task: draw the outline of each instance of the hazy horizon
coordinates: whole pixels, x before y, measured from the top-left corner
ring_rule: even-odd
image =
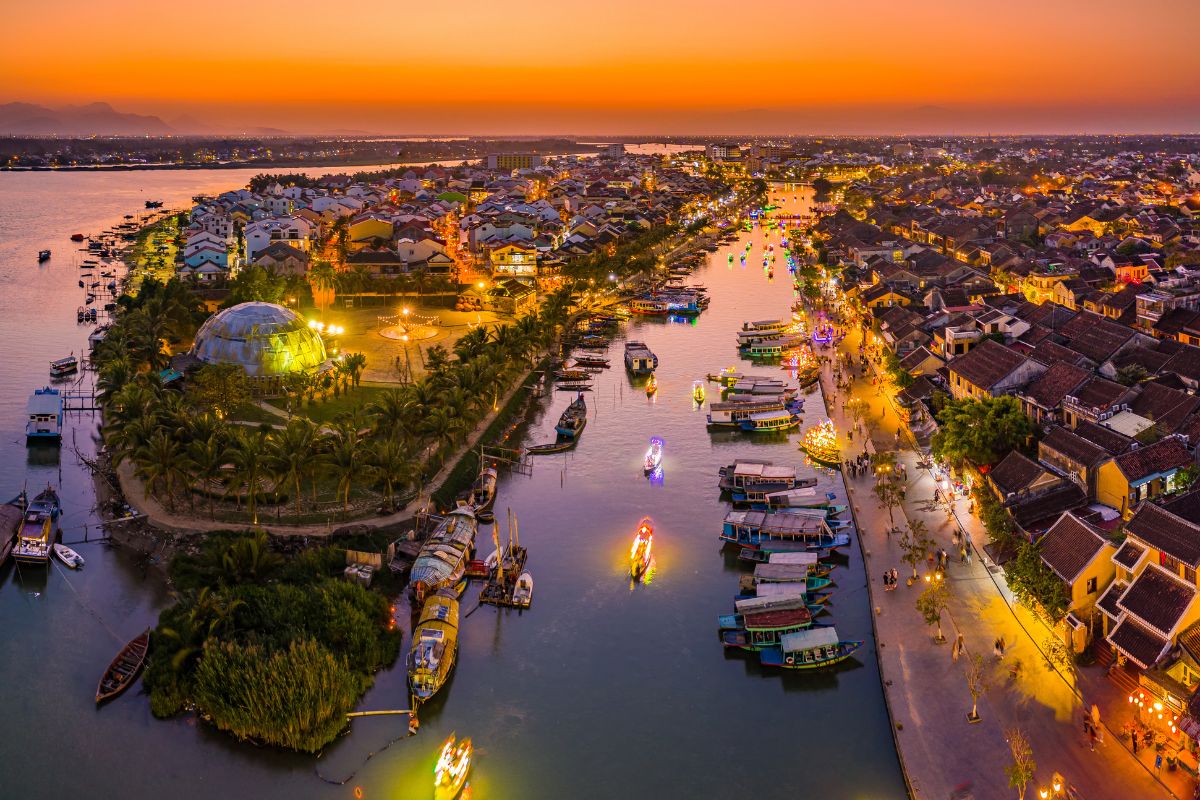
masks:
[[[489,135],[898,135],[1186,133],[1200,131],[1200,51],[1192,40],[1200,6],[1170,1],[996,0],[860,0],[852,9],[768,0],[742,11],[715,0],[665,0],[656,4],[612,0],[605,7],[518,0],[503,5],[467,0],[452,7],[365,1],[344,13],[311,0],[246,4],[215,0],[202,11],[135,0],[96,5],[77,0],[61,0],[58,15],[71,24],[47,29],[44,10],[27,3],[7,10],[8,47],[0,55],[8,99],[48,106],[108,102],[119,112],[154,116],[181,132],[231,133],[269,127],[295,134],[359,131],[370,134]]]

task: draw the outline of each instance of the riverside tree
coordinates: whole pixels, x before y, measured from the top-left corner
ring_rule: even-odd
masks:
[[[933,456],[957,466],[969,461],[974,464],[994,464],[1013,449],[1024,449],[1031,443],[1037,431],[1035,424],[1022,412],[1019,400],[1009,395],[995,398],[950,400],[936,415],[941,427],[931,441]]]

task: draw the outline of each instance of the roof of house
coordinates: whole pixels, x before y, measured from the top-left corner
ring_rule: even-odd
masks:
[[[1131,571],[1141,557],[1146,552],[1146,548],[1133,539],[1127,538],[1113,556],[1113,561],[1126,569]]]
[[[1105,449],[1061,426],[1053,426],[1039,443],[1039,448],[1043,447],[1088,468],[1094,467],[1111,455]]]
[[[1037,341],[1030,352],[1030,357],[1039,362],[1048,365],[1060,363],[1082,364],[1088,361],[1085,356],[1048,338],[1043,337]],[[1049,329],[1041,328],[1040,330],[1045,331],[1046,335],[1050,335]],[[1027,340],[1023,335],[1022,340]]]
[[[1188,608],[1196,594],[1196,587],[1188,584],[1157,565],[1150,564],[1138,575],[1118,602],[1120,608],[1163,635],[1170,635]]]
[[[1154,503],[1143,502],[1126,525],[1126,531],[1151,547],[1195,567],[1200,567],[1200,525],[1189,521]]]
[[[1120,618],[1121,611],[1117,604],[1120,598],[1128,588],[1128,584],[1117,581],[1113,581],[1097,601],[1097,605],[1101,610],[1114,619]]]
[[[1063,397],[1077,388],[1092,375],[1090,371],[1070,363],[1053,363],[1043,374],[1030,383],[1023,393],[1029,399],[1043,408],[1054,409],[1061,403]]]
[[[1105,409],[1116,403],[1128,392],[1128,388],[1122,385],[1098,376],[1094,376],[1069,394],[1084,408]]]
[[[1170,473],[1191,463],[1192,459],[1181,438],[1175,437],[1167,437],[1153,444],[1125,452],[1115,458],[1116,463],[1124,476],[1131,482],[1138,481],[1160,474]]]
[[[1130,403],[1130,409],[1135,413],[1152,420],[1163,432],[1173,432],[1181,426],[1186,418],[1200,407],[1200,398],[1158,383],[1141,383],[1141,393]]]
[[[1102,448],[1109,453],[1115,455],[1124,451],[1134,444],[1133,439],[1102,425],[1086,420],[1078,420],[1074,430],[1076,435]]]
[[[1057,519],[1064,512],[1078,509],[1087,504],[1087,494],[1077,485],[1068,481],[1061,486],[1043,494],[1026,500],[1020,500],[1010,506],[1009,510],[1016,524],[1022,529],[1028,532],[1033,532]]]
[[[1166,647],[1168,642],[1166,638],[1157,634],[1130,618],[1125,618],[1109,635],[1107,640],[1124,653],[1132,660],[1144,669],[1150,668],[1157,660]]]
[[[1072,583],[1101,550],[1111,547],[1105,536],[1095,527],[1081,520],[1070,512],[1066,512],[1051,527],[1040,541],[1039,550],[1042,560],[1064,581]]]
[[[1185,493],[1176,496],[1162,503],[1162,507],[1176,516],[1200,527],[1200,489],[1194,489]]]
[[[951,372],[956,373],[973,385],[986,390],[997,384],[1024,364],[1027,359],[1016,351],[993,340],[985,339],[965,354],[953,359],[948,365]]]
[[[1028,488],[1044,474],[1045,470],[1041,465],[1025,456],[1016,450],[1009,452],[988,474],[988,479],[1003,496],[1017,494]]]

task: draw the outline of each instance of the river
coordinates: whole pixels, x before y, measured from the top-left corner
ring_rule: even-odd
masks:
[[[843,637],[868,640],[855,660],[834,671],[810,675],[763,672],[747,654],[724,652],[716,635],[716,616],[730,611],[740,569],[716,541],[726,507],[717,500],[716,470],[742,456],[799,464],[795,435],[766,442],[738,434],[709,434],[690,397],[691,382],[736,361],[732,334],[744,320],[783,316],[793,295],[781,260],[774,282],[759,267],[765,234],[757,232],[714,254],[694,279],[708,285],[713,304],[694,324],[635,321],[621,335],[645,340],[661,359],[659,396],[649,401],[621,370],[622,338],[612,344],[613,369],[600,376],[589,398],[589,423],[573,453],[538,460],[531,476],[503,477],[496,511],[514,510],[536,583],[532,610],[522,613],[482,607],[463,622],[459,665],[450,683],[422,713],[422,732],[362,761],[402,732],[402,717],[360,719],[320,760],[237,743],[191,718],[155,721],[140,690],[98,709],[91,702],[97,678],[120,644],[150,624],[168,599],[159,582],[123,552],[98,543],[77,546],[89,562],[78,574],[53,566],[46,576],[0,567],[0,796],[43,798],[131,796],[301,798],[350,798],[355,786],[368,798],[428,798],[435,751],[450,730],[473,737],[479,750],[472,778],[476,798],[734,797],[811,795],[835,798],[897,798],[904,792],[879,681],[861,559],[856,547],[838,570],[832,617]],[[48,360],[84,348],[88,329],[73,322],[80,297],[68,234],[96,231],[141,208],[147,197],[180,207],[194,194],[216,192],[243,184],[257,170],[0,174],[0,321],[6,380],[0,383],[0,492],[52,482],[62,487],[67,541],[94,523],[94,491],[74,452],[93,452],[94,418],[71,419],[60,456],[25,450],[22,413],[30,389],[44,382]],[[630,586],[625,565],[633,528],[646,513],[655,518],[657,568],[650,585]],[[408,700],[401,666],[380,674],[362,709],[403,708]],[[534,414],[526,441],[548,441],[568,394],[554,392]],[[642,476],[641,459],[652,434],[666,439],[664,481],[653,485]],[[756,244],[745,268],[726,259],[749,237]],[[808,396],[805,425],[824,417],[817,391]],[[329,777],[355,776],[346,786],[330,786],[313,775],[316,766]],[[56,253],[40,267],[34,254],[45,246]],[[475,606],[472,587],[463,608]]]

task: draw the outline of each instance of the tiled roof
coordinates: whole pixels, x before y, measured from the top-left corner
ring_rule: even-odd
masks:
[[[1141,393],[1130,403],[1130,409],[1135,413],[1152,420],[1164,432],[1174,432],[1190,414],[1200,408],[1200,398],[1157,383],[1146,383],[1141,385]]]
[[[1131,571],[1141,557],[1146,552],[1146,548],[1136,542],[1135,540],[1127,538],[1113,556],[1113,561],[1126,569]]]
[[[1042,560],[1061,578],[1068,583],[1072,583],[1100,551],[1109,547],[1107,540],[1100,531],[1069,513],[1063,514],[1047,532],[1039,542],[1039,550]]]
[[[1112,357],[1136,333],[1130,328],[1097,315],[1085,313],[1074,319],[1063,332],[1068,338],[1068,347],[1088,357],[1097,363],[1102,363]]]
[[[1030,354],[1033,359],[1047,365],[1062,363],[1080,364],[1088,361],[1083,355],[1050,339],[1043,339],[1036,344]]]
[[[1127,588],[1128,585],[1122,582],[1113,581],[1098,600],[1097,605],[1102,611],[1115,620],[1120,617],[1121,611],[1117,605],[1118,601]]]
[[[1016,494],[1026,489],[1042,475],[1045,471],[1041,465],[1014,450],[1009,452],[988,474],[988,478],[1000,493],[1005,497],[1011,494]]]
[[[1148,565],[1136,578],[1117,603],[1120,608],[1162,635],[1169,636],[1188,608],[1196,594],[1196,587],[1187,584],[1156,565]]]
[[[1128,451],[1116,457],[1116,463],[1128,481],[1138,481],[1159,474],[1170,473],[1191,463],[1192,459],[1181,439],[1174,437],[1168,437],[1153,444]]]
[[[1024,395],[1041,407],[1048,409],[1057,408],[1063,397],[1077,388],[1091,376],[1092,372],[1070,363],[1054,363],[1040,376],[1033,381],[1024,391]]]
[[[961,376],[971,384],[986,390],[994,386],[1021,366],[1026,360],[1023,356],[1011,349],[991,339],[981,342],[967,353],[952,360],[948,366],[951,371]]]
[[[1070,394],[1083,408],[1106,409],[1117,402],[1124,395],[1129,391],[1127,387],[1098,376],[1094,376],[1080,387]]]
[[[1200,527],[1200,489],[1194,489],[1162,503],[1162,507],[1174,515]]]
[[[1028,532],[1037,530],[1055,520],[1064,512],[1074,510],[1086,504],[1087,500],[1085,492],[1074,483],[1066,482],[1062,487],[1025,501],[1018,501],[1009,508],[1010,513],[1018,526]]]
[[[1061,426],[1053,426],[1039,443],[1039,448],[1044,448],[1071,460],[1088,468],[1097,466],[1100,462],[1111,455],[1103,448],[1075,434],[1071,430]]]
[[[1078,436],[1102,448],[1107,452],[1114,455],[1124,452],[1135,442],[1132,438],[1099,424],[1084,420],[1079,420],[1073,432]]]
[[[1126,525],[1126,531],[1152,547],[1194,567],[1200,566],[1200,526],[1185,519],[1153,503],[1143,502]]]
[[[1146,670],[1155,663],[1168,644],[1167,639],[1138,624],[1131,619],[1126,618],[1108,635],[1108,641],[1141,667]]]

